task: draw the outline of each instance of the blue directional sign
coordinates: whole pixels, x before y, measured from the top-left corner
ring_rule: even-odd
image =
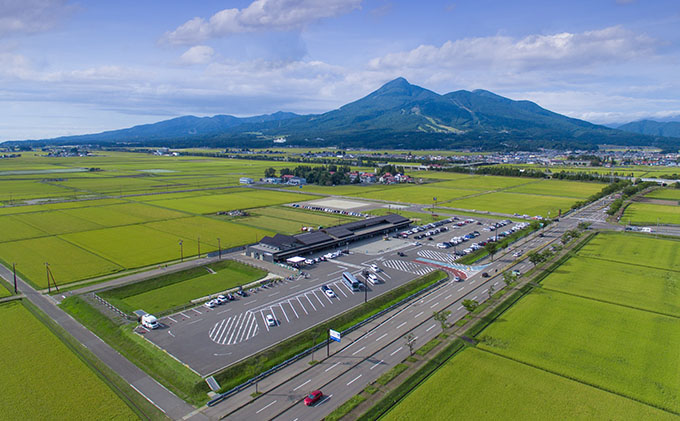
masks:
[[[333,340],[339,342],[341,342],[341,336],[340,332],[331,329],[329,330],[330,338]]]

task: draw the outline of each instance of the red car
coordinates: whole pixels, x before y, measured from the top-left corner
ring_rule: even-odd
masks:
[[[312,405],[318,401],[323,397],[323,393],[319,390],[316,390],[312,392],[304,399],[304,403],[307,407]]]

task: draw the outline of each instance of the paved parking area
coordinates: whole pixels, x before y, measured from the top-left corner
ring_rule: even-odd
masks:
[[[281,282],[252,294],[213,308],[198,307],[161,318],[162,328],[144,333],[145,337],[203,376],[210,374],[246,357],[294,335],[364,302],[364,291],[353,291],[342,282],[341,273],[348,271],[364,282],[363,274],[373,263],[382,270],[376,274],[381,282],[374,285],[368,283],[367,295],[369,299],[439,268],[443,268],[465,279],[480,269],[455,264],[453,254],[435,247],[436,243],[477,230],[483,226],[469,224],[454,230],[450,230],[432,236],[432,241],[427,240],[418,245],[411,239],[392,239],[388,241],[378,238],[355,244],[348,253],[332,260],[324,261],[305,269],[309,276]],[[325,285],[332,289],[334,297],[330,297],[320,288]],[[484,232],[482,236],[470,241],[480,241],[496,234]],[[276,323],[271,327],[267,321],[268,314]],[[486,224],[492,220],[483,220]]]

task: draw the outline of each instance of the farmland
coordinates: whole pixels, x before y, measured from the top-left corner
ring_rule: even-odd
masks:
[[[477,417],[500,418],[509,414],[520,419],[595,419],[604,418],[663,419],[677,416],[680,411],[680,381],[676,368],[680,363],[678,319],[680,315],[680,262],[678,241],[631,234],[600,233],[563,264],[554,270],[537,286],[476,335],[477,348],[465,348],[389,412],[385,419],[398,420],[424,416],[434,419]],[[457,400],[441,393],[443,389],[463,397]],[[433,405],[422,406],[424,399]],[[482,389],[484,393],[469,393]]]
[[[633,202],[626,208],[620,222],[628,223],[629,221],[631,225],[644,225],[669,224],[680,225],[680,206],[673,202],[668,202],[672,204],[666,205],[647,203]]]
[[[538,215],[547,217],[549,212],[553,216],[557,216],[560,209],[564,212],[569,210],[574,201],[570,198],[513,193],[499,192],[497,193],[490,193],[472,197],[450,201],[444,205],[448,207],[490,211],[508,214],[526,214],[531,216]]]
[[[220,292],[241,285],[247,284],[265,276],[266,272],[232,261],[225,261],[205,266],[165,276],[103,292],[102,295],[129,313],[140,308],[152,313],[157,313],[183,305],[189,304],[192,300]],[[215,273],[208,272],[207,268],[211,268]]]
[[[387,421],[395,421],[419,419],[438,420],[463,419],[635,419],[674,419],[674,416],[657,409],[581,383],[486,352],[468,348],[453,358],[387,414],[383,419]]]
[[[46,327],[39,321],[19,302],[13,302],[0,305],[0,317],[3,321],[3,327],[0,331],[0,353],[4,356],[0,361],[0,386],[3,392],[0,396],[0,404],[4,409],[3,415],[15,419],[44,419],[47,414],[53,419],[98,419],[104,415],[108,419],[139,419],[114,392],[110,389]]]
[[[662,188],[664,189],[657,189],[646,195],[645,197],[657,199],[680,201],[680,189]]]
[[[341,215],[330,215],[317,213],[289,208],[274,206],[254,209],[250,211],[250,216],[234,219],[234,222],[238,224],[276,232],[291,234],[299,233],[302,227],[312,227],[316,229],[319,226],[327,227],[356,220],[358,218]]]
[[[537,182],[529,183],[506,190],[509,192],[523,193],[565,197],[577,199],[584,199],[592,195],[601,191],[604,185],[600,183],[591,183],[557,180],[542,180]]]

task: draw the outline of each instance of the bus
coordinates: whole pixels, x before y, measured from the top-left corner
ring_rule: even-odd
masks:
[[[353,291],[359,291],[361,287],[361,283],[355,277],[355,276],[348,272],[343,272],[342,275],[342,279],[345,284]]]

